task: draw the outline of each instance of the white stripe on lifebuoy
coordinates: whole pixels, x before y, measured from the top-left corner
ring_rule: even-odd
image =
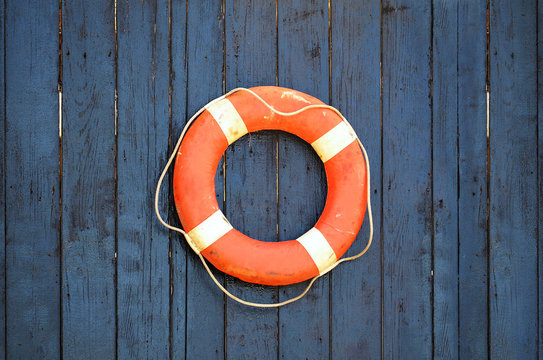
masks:
[[[314,141],[311,145],[324,163],[333,157],[358,138],[350,127],[345,122],[341,122],[318,139]]]
[[[338,260],[332,248],[326,239],[320,231],[314,227],[297,239],[297,240],[307,251],[313,260],[318,269],[320,274]]]
[[[197,250],[198,253],[204,250],[231,230],[233,229],[232,225],[228,221],[220,210],[218,210],[193,229],[187,233],[192,241],[193,249]]]
[[[206,106],[206,110],[209,111],[220,127],[226,137],[229,144],[231,144],[244,135],[248,133],[247,128],[241,117],[231,102],[225,98]]]

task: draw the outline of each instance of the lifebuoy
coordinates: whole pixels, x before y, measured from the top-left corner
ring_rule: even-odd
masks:
[[[189,235],[187,239],[195,252],[200,253],[219,270],[245,281],[267,285],[283,285],[297,283],[322,274],[335,264],[352,244],[362,224],[368,199],[368,188],[366,163],[354,131],[335,111],[323,108],[313,108],[287,116],[279,112],[293,112],[309,105],[324,103],[314,97],[294,90],[271,86],[251,88],[252,92],[239,91],[207,105],[185,134],[176,157],[173,181],[173,189],[175,204],[182,226]],[[265,242],[250,238],[233,228],[219,208],[215,195],[214,178],[219,161],[229,145],[247,133],[262,130],[281,130],[298,136],[310,144],[324,163],[328,188],[324,210],[314,227],[295,240],[276,242]],[[277,111],[272,110],[253,94],[257,95]]]

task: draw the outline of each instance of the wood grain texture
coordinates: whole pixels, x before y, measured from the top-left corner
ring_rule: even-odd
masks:
[[[100,1],[89,4],[83,1],[63,3],[62,13],[63,37],[63,75],[62,188],[62,336],[63,356],[68,358],[111,359],[115,357],[115,289],[114,285],[115,263],[115,103],[114,60],[115,54],[114,3],[110,1]]]
[[[244,137],[232,144],[225,157],[226,165],[226,215],[234,227],[254,238],[265,241],[273,241],[277,238],[276,227],[277,210],[276,191],[276,132],[264,132]],[[277,355],[278,339],[277,310],[250,307],[228,300],[226,304],[226,348],[228,358],[237,359],[275,359]],[[263,303],[274,303],[278,301],[277,291],[275,287],[245,283],[235,278],[228,276],[226,281],[227,289],[243,299]]]
[[[189,1],[187,15],[187,112],[189,117],[210,101],[223,93],[223,49],[224,13],[221,0],[202,2]],[[223,359],[225,355],[224,344],[224,296],[209,277],[200,260],[193,252],[189,250],[187,258],[188,267],[187,272],[187,322],[186,355],[187,359]],[[224,182],[223,174],[220,170],[215,180],[216,194],[219,206],[222,207],[224,199]],[[224,282],[224,275],[215,269],[215,273],[220,282]],[[218,168],[223,168],[221,163]]]
[[[293,1],[279,2],[278,10],[278,85],[295,89],[312,95],[327,103],[329,99],[328,3],[324,1]],[[278,144],[278,163],[279,213],[278,220],[279,240],[295,239],[303,234],[315,224],[323,209],[326,193],[326,183],[323,164],[309,145],[293,135],[280,134]],[[309,293],[302,299],[279,310],[279,358],[284,359],[302,358],[319,359],[329,357],[329,332],[330,328],[329,297],[329,276],[326,275],[316,281]],[[306,283],[296,285],[280,287],[278,300],[282,301],[298,295],[305,287]]]
[[[332,91],[331,104],[339,109],[352,125],[367,150],[371,169],[371,196],[373,212],[374,230],[373,244],[368,252],[361,258],[353,262],[341,265],[331,272],[331,312],[332,322],[331,357],[335,359],[352,358],[381,359],[381,264],[380,249],[381,175],[380,59],[380,1],[368,1],[355,3],[348,1],[333,1],[331,9],[332,49]],[[366,245],[369,235],[368,215],[366,214],[362,230],[346,255],[353,255],[361,251]]]
[[[118,357],[127,359],[142,358],[167,358],[169,354],[169,306],[170,302],[169,233],[156,220],[153,207],[155,186],[168,157],[169,126],[169,2],[165,0],[135,3],[123,1],[117,3],[118,32],[118,197]],[[167,214],[168,187],[161,192],[160,209],[162,214]]]
[[[225,215],[236,229],[256,239],[267,241],[277,241],[277,132],[259,132],[247,135],[231,145],[225,154],[226,171],[225,176]],[[227,90],[240,86],[245,87],[276,84],[276,8],[274,2],[243,1],[235,0],[225,2],[225,28],[226,70],[225,77]],[[245,306],[228,300],[226,304],[226,353],[228,358],[237,359],[277,359],[278,336],[277,309],[262,309]],[[227,289],[242,298],[262,303],[273,303],[278,301],[277,288],[246,283],[231,276],[226,276]]]
[[[433,58],[432,77],[433,85],[432,120],[433,204],[433,226],[434,236],[433,255],[434,284],[433,297],[433,358],[438,359],[458,359],[458,195],[457,191],[458,187],[457,104],[458,97],[457,62],[458,41],[457,16],[458,4],[451,1],[433,1]]]
[[[490,91],[491,97],[490,120],[490,313],[490,357],[529,359],[536,357],[538,348],[537,321],[538,302],[536,289],[538,284],[537,262],[537,103],[536,0],[511,3],[506,1],[491,1],[490,14]]]
[[[171,67],[170,71],[171,81],[171,110],[170,149],[170,153],[179,136],[186,121],[187,115],[186,107],[187,103],[187,70],[186,47],[186,25],[187,5],[186,1],[171,1]],[[171,275],[170,282],[171,289],[170,312],[170,331],[171,341],[170,345],[171,359],[184,359],[186,352],[186,328],[187,316],[186,312],[187,260],[187,251],[193,251],[186,244],[184,237],[180,233],[170,232],[171,255],[170,266]],[[176,211],[172,190],[170,186],[169,206],[169,223],[180,228],[180,222]],[[173,165],[169,174],[169,180],[173,175]]]
[[[6,326],[8,330],[6,342],[7,359],[60,358],[60,246],[60,212],[59,137],[58,120],[59,116],[58,97],[59,1],[7,1],[6,8],[5,41],[6,61],[5,65],[6,85],[5,104],[6,108],[5,161],[6,202],[7,206],[6,221]]]
[[[538,237],[538,318],[538,359],[543,358],[543,332],[540,330],[543,329],[543,248],[543,242],[543,62],[543,47],[541,43],[543,40],[543,26],[539,25],[543,23],[543,4],[541,0],[538,0],[537,11],[537,40],[538,60],[537,64],[538,74],[538,92],[538,106],[538,142],[537,146],[538,152],[538,202],[539,206],[537,226]]]
[[[0,107],[0,199],[0,359],[5,359],[6,339],[6,290],[5,286],[6,268],[5,250],[6,248],[5,238],[6,232],[5,222],[6,218],[6,189],[5,185],[6,173],[6,141],[5,137],[6,119],[5,109],[6,111],[5,92],[6,87],[5,78],[5,58],[6,54],[5,33],[5,1],[0,2],[0,40],[3,46],[0,55],[0,99],[4,100]]]
[[[543,355],[542,269],[543,155],[540,22],[543,6],[536,0],[504,1],[324,0],[264,2],[232,0],[194,1],[174,0],[118,1],[118,58],[115,53],[115,2],[4,1],[0,7],[2,108],[0,112],[0,326],[0,358],[17,359],[95,358],[246,359],[440,358],[447,359],[534,359]],[[252,309],[225,299],[181,236],[164,230],[152,214],[156,180],[187,118],[213,98],[234,87],[264,85],[290,86],[338,107],[351,122],[368,150],[372,167],[372,193],[375,227],[374,244],[363,258],[337,268],[316,285],[303,300],[280,309]],[[265,131],[244,137],[230,147],[216,174],[216,197],[232,224],[249,235],[269,242],[299,237],[315,223],[323,208],[327,188],[322,164],[311,148],[293,135]],[[231,291],[253,301],[272,302],[298,295],[304,285],[275,288],[244,283],[213,270]],[[168,177],[160,197],[160,211],[174,226],[179,224]],[[487,141],[486,91],[487,69],[490,75],[490,136]],[[349,255],[363,248],[368,235],[367,219]],[[59,139],[59,77],[63,82],[63,129]],[[59,66],[59,5],[63,20],[62,70]],[[490,69],[487,65],[487,4],[490,8]],[[118,89],[118,136],[115,132],[115,85]]]
[[[487,259],[488,253],[487,243],[488,237],[487,180],[486,93],[486,0],[460,2],[458,9],[458,183],[458,234],[459,238],[458,279],[458,292],[459,296],[458,307],[458,354],[460,358],[487,359],[488,307],[487,287],[488,283]]]
[[[383,282],[384,289],[383,308],[383,357],[387,359],[408,357],[415,353],[419,359],[429,359],[432,355],[431,259],[433,218],[432,213],[431,153],[430,51],[431,47],[431,5],[429,1],[386,1],[382,6],[383,38],[383,186]]]

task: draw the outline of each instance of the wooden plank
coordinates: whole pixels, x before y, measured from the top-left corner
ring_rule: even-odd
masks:
[[[6,260],[5,255],[6,244],[5,240],[6,232],[5,222],[6,216],[6,153],[6,140],[5,136],[6,122],[6,114],[5,91],[6,87],[5,78],[5,53],[6,49],[5,36],[5,0],[0,4],[0,38],[2,42],[2,47],[0,63],[0,82],[1,86],[0,93],[0,99],[5,100],[0,106],[0,145],[0,174],[0,358],[5,359],[6,355],[5,349],[6,349],[6,295],[5,281],[6,275]]]
[[[426,359],[432,356],[431,260],[432,238],[431,129],[431,90],[429,86],[431,78],[431,5],[429,1],[406,1],[390,1],[382,7],[383,51],[382,69],[383,75],[383,249],[383,357],[387,359],[402,358],[417,354],[417,358]]]
[[[273,132],[261,132],[248,135],[232,144],[225,154],[226,171],[225,176],[225,214],[235,228],[253,238],[265,241],[277,241],[277,134]],[[245,87],[276,84],[276,7],[274,2],[264,2],[235,0],[226,2],[225,6],[226,64],[226,88]],[[232,301],[226,301],[226,357],[234,359],[273,359],[277,357],[278,338],[277,309],[262,309],[245,306]],[[277,288],[246,283],[231,276],[226,276],[226,283],[229,290],[242,298],[262,303],[272,303],[278,300]]]
[[[325,102],[329,102],[329,68],[328,5],[327,1],[291,1],[278,3],[278,84],[310,94]],[[278,144],[278,163],[279,213],[278,220],[279,240],[295,239],[303,234],[315,224],[324,206],[326,190],[326,183],[323,164],[309,145],[292,135],[280,134]],[[329,333],[330,327],[329,276],[327,275],[315,282],[310,292],[302,299],[279,309],[279,357],[283,359],[302,358],[315,359],[329,357]],[[280,301],[296,296],[302,291],[306,283],[281,288],[279,294]]]
[[[350,358],[379,359],[381,355],[381,278],[380,236],[381,186],[381,127],[380,104],[380,1],[373,0],[363,2],[335,1],[331,3],[332,51],[332,93],[331,104],[339,109],[353,126],[367,150],[371,168],[371,188],[374,228],[373,244],[367,254],[354,262],[342,265],[333,270],[331,277],[331,293],[332,325],[331,354],[333,359]],[[347,254],[352,255],[361,251],[366,245],[369,235],[368,214],[361,231]],[[356,28],[363,28],[364,31],[352,32]]]
[[[76,357],[106,359],[115,357],[115,185],[115,100],[114,63],[115,53],[114,4],[109,1],[86,3],[81,1],[62,5],[63,49],[62,210],[62,337],[63,356],[70,358]]]
[[[434,233],[433,256],[434,283],[433,294],[433,357],[437,359],[458,359],[458,353],[458,193],[454,190],[458,188],[457,115],[457,48],[458,43],[457,14],[458,6],[456,2],[441,0],[433,3],[433,70],[432,136],[433,150],[432,154],[433,168],[433,229]]]
[[[170,70],[171,82],[171,110],[170,149],[176,143],[187,117],[187,97],[186,25],[187,5],[186,1],[171,1],[171,22],[170,27],[171,45],[171,66]],[[180,234],[171,231],[170,238],[171,257],[170,262],[170,286],[171,290],[170,307],[170,359],[184,359],[186,352],[186,322],[188,317],[186,312],[187,250],[192,251],[186,244],[184,237]],[[170,186],[169,206],[169,223],[181,227],[176,211]],[[173,172],[173,165],[169,174],[171,179]]]
[[[60,358],[60,221],[59,130],[58,126],[59,112],[58,90],[59,8],[59,1],[18,1],[7,1],[6,7],[5,40],[6,61],[5,66],[6,85],[5,104],[6,108],[5,159],[6,204],[10,204],[6,214],[6,326],[9,331],[6,335],[6,358]]]
[[[536,95],[537,87],[537,23],[536,16],[537,5],[535,0],[516,1],[513,7],[510,2],[497,0],[490,3],[490,195],[490,356],[500,358],[536,358],[538,349],[538,324],[537,320],[538,302],[536,289],[538,284],[537,263],[537,103]]]
[[[118,181],[117,209],[118,219],[118,357],[127,359],[142,358],[167,358],[169,354],[169,308],[170,300],[169,233],[156,221],[153,204],[156,182],[168,158],[169,123],[169,0],[146,2],[118,2],[117,7],[118,29]],[[167,214],[168,187],[161,192],[161,214]]]
[[[487,244],[488,237],[487,182],[486,92],[486,50],[487,46],[486,29],[486,0],[463,1],[458,9],[458,180],[459,184],[458,203],[459,210],[458,215],[458,272],[458,354],[460,358],[483,359],[487,358],[488,306],[487,288],[488,284],[487,257],[488,253]]]
[[[224,11],[221,0],[202,2],[189,2],[187,12],[187,107],[189,117],[207,103],[223,93],[223,59]],[[186,355],[187,359],[223,359],[225,354],[224,341],[224,296],[208,276],[199,259],[193,252],[189,251],[187,258],[187,322]],[[223,189],[224,185],[223,172],[219,171],[215,180],[216,194],[220,206],[222,207],[224,196]],[[224,275],[215,269],[215,273],[220,282],[224,282]],[[218,169],[223,169],[220,163]]]
[[[538,358],[542,360],[543,356],[543,330],[543,252],[543,223],[543,62],[543,46],[540,45],[543,40],[543,26],[538,24],[543,24],[543,3],[538,0],[537,27],[538,61],[537,65],[538,73],[538,92],[538,142],[537,146],[538,150],[538,202],[539,206],[538,219],[538,279],[538,326],[539,330],[538,343]]]

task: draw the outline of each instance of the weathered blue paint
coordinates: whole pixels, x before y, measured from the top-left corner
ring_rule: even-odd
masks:
[[[170,70],[171,92],[170,144],[169,155],[181,132],[187,117],[186,105],[187,85],[186,26],[187,3],[183,1],[171,1],[171,66]],[[171,289],[170,312],[170,347],[172,359],[184,359],[186,347],[186,328],[187,318],[186,314],[187,258],[187,250],[192,251],[186,244],[183,236],[175,232],[170,232],[170,246],[171,250],[170,269],[171,274],[170,283]],[[176,211],[172,193],[170,190],[169,203],[169,223],[179,227],[180,223]],[[171,179],[173,169],[169,174]]]
[[[63,37],[62,46],[63,53],[62,174],[62,338],[63,355],[67,358],[82,358],[111,359],[115,358],[115,173],[115,78],[114,3],[110,1],[63,3],[62,12]]]
[[[458,182],[458,310],[458,353],[460,358],[487,359],[488,305],[487,289],[488,282],[487,259],[488,252],[487,245],[488,235],[487,184],[486,89],[487,60],[486,55],[486,0],[460,2],[458,9]]]
[[[329,72],[328,5],[326,1],[292,1],[278,3],[278,84],[310,94],[327,103],[329,102]],[[278,222],[279,240],[295,239],[307,231],[315,224],[323,208],[326,194],[326,182],[322,163],[310,146],[293,135],[280,134],[278,144],[278,167],[279,211]],[[329,301],[330,296],[329,275],[325,276],[317,280],[306,297],[290,306],[279,309],[279,358],[284,359],[303,358],[316,359],[328,357],[330,324]],[[298,295],[305,287],[304,283],[280,288],[279,297],[281,301]]]
[[[388,359],[404,358],[416,354],[418,359],[429,359],[432,355],[432,308],[431,304],[432,284],[432,222],[431,141],[431,30],[431,2],[418,1],[394,1],[383,4],[382,12],[383,20],[383,87],[382,91],[383,111],[383,245],[383,358]]]
[[[237,141],[228,149],[225,155],[226,170],[225,175],[225,215],[236,229],[254,238],[265,241],[277,241],[277,134],[273,132],[261,132],[248,135]],[[225,79],[227,90],[240,86],[274,85],[276,80],[276,23],[275,4],[271,2],[243,1],[225,1],[226,67]],[[232,301],[226,301],[226,351],[228,358],[239,359],[277,359],[278,334],[277,309],[260,309],[244,306]],[[262,303],[278,302],[278,289],[274,287],[249,284],[227,275],[226,280],[227,289],[240,297]]]
[[[433,181],[433,228],[434,236],[433,255],[433,341],[433,357],[437,359],[458,359],[458,353],[458,227],[458,186],[457,101],[458,97],[457,74],[457,11],[458,3],[450,1],[442,0],[433,3],[433,50],[432,83],[433,87],[432,118],[432,127],[433,151],[432,155]]]
[[[5,241],[6,229],[5,225],[6,215],[6,193],[5,182],[6,176],[5,159],[6,148],[5,129],[6,121],[5,106],[5,102],[0,104],[0,358],[5,358],[6,341],[6,314],[5,309],[6,300],[5,281],[1,281],[1,279],[5,279],[6,275],[5,256]],[[5,34],[5,1],[3,1],[0,6],[3,6],[0,10],[0,41],[3,43],[0,62],[0,84],[2,84],[0,91],[0,98],[5,100],[5,51],[6,53]]]
[[[487,1],[294,1],[273,3],[214,0],[210,2],[154,0],[150,2],[118,2],[118,57],[115,63],[114,2],[77,3],[6,1],[0,12],[3,49],[1,80],[4,104],[0,113],[0,242],[0,292],[4,291],[0,309],[0,358],[241,358],[447,358],[535,358],[541,355],[541,251],[542,133],[540,119],[537,17],[543,9],[533,0],[490,2],[490,131],[487,149],[486,108],[487,53],[486,22]],[[371,250],[355,263],[343,264],[317,283],[304,300],[278,310],[249,309],[228,300],[214,286],[183,238],[162,228],[152,213],[155,182],[188,116],[210,100],[232,87],[266,85],[296,87],[338,107],[350,120],[368,149],[372,166],[375,239]],[[323,206],[326,190],[322,164],[307,144],[287,134],[270,132],[248,135],[229,148],[216,176],[216,197],[234,226],[266,242],[296,238],[314,224]],[[249,299],[266,302],[283,300],[300,292],[302,285],[278,288],[249,285],[215,272],[231,291]],[[160,209],[172,224],[179,225],[168,178],[160,198]],[[57,79],[63,71],[63,138],[59,141]],[[63,11],[63,66],[59,69],[59,5]],[[369,231],[366,222],[349,255],[364,247]],[[118,132],[115,136],[114,90],[118,92]]]
[[[516,1],[513,7],[509,2],[497,0],[490,3],[490,191],[489,195],[490,213],[490,252],[489,256],[490,274],[490,357],[531,359],[537,357],[538,345],[538,299],[536,290],[538,285],[537,262],[537,218],[538,214],[537,189],[537,44],[536,0]]]
[[[371,196],[373,212],[374,230],[373,243],[367,254],[357,261],[340,265],[331,274],[331,328],[331,354],[334,359],[352,358],[381,359],[381,337],[376,335],[381,333],[381,215],[381,121],[380,98],[380,1],[373,0],[353,3],[349,1],[333,1],[331,9],[332,49],[331,104],[340,110],[353,126],[367,150],[371,168]],[[366,245],[369,235],[369,226],[367,213],[364,225],[347,255],[353,255],[361,251]],[[361,27],[363,31],[351,31]]]
[[[189,1],[187,12],[187,100],[187,112],[189,117],[210,101],[223,93],[223,61],[224,10],[220,0],[203,2]],[[225,355],[224,338],[225,319],[223,294],[217,291],[216,285],[210,280],[198,257],[190,250],[187,257],[187,286],[186,355],[187,359],[223,359]],[[217,200],[221,209],[224,201],[224,173],[220,170],[215,180]],[[224,282],[224,275],[215,270],[216,275],[220,282]],[[218,167],[222,168],[222,160]]]
[[[13,0],[6,3],[5,44],[5,96],[4,100],[6,121],[5,128],[5,173],[6,195],[5,234],[6,268],[5,280],[6,290],[6,357],[11,359],[46,358],[59,358],[61,326],[60,311],[60,198],[58,106],[59,1],[38,2]]]
[[[166,359],[169,355],[169,311],[170,301],[169,234],[156,220],[154,214],[154,188],[168,156],[169,127],[169,2],[164,0],[146,2],[117,2],[118,76],[117,82],[118,96],[117,192],[118,238],[117,310],[118,316],[118,359],[136,359],[149,358]],[[160,212],[166,216],[168,207],[168,186],[160,193]]]
[[[543,62],[543,47],[539,44],[543,38],[543,26],[538,25],[537,29],[538,33],[538,48],[538,58],[537,62],[538,76],[537,92],[538,98],[538,109],[537,113],[538,117],[538,142],[537,146],[538,152],[538,191],[537,189],[539,209],[537,225],[538,241],[538,291],[538,328],[543,330],[543,304],[540,302],[543,295],[543,246],[540,244],[543,244]],[[539,359],[543,358],[543,333],[540,329],[538,332],[538,349]],[[537,24],[543,24],[543,5],[542,1],[538,1],[537,10]]]

